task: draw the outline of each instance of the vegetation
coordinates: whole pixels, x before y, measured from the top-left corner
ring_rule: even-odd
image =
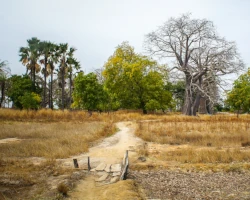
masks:
[[[212,22],[205,19],[192,19],[189,14],[176,18],[171,18],[162,26],[155,31],[147,35],[146,44],[150,53],[160,57],[174,57],[176,61],[171,69],[181,73],[185,82],[185,101],[183,107],[183,114],[188,115],[195,115],[200,105],[200,101],[202,97],[206,98],[210,104],[215,103],[217,99],[218,87],[217,87],[220,82],[220,77],[226,74],[230,74],[241,70],[245,66],[239,56],[235,43],[226,41],[223,37],[219,37]]]
[[[227,94],[227,98],[226,102],[232,111],[236,111],[239,113],[240,111],[249,113],[250,109],[250,70],[249,70],[244,74],[242,75],[234,82],[233,89]]]
[[[49,41],[42,41],[35,37],[27,40],[27,46],[19,48],[20,60],[26,68],[26,74],[31,80],[32,88],[25,88],[23,93],[14,92],[13,88],[17,88],[13,80],[17,78],[17,74],[9,78],[6,61],[0,63],[1,103],[1,107],[6,105],[6,99],[10,99],[13,103],[13,107],[21,109],[57,108],[62,109],[85,109],[90,112],[95,110],[104,111],[114,111],[120,109],[140,109],[145,114],[149,112],[181,111],[186,115],[196,115],[197,111],[203,114],[212,114],[214,110],[220,111],[224,108],[220,96],[221,76],[242,70],[244,65],[237,51],[235,43],[227,41],[218,35],[212,22],[205,19],[192,19],[190,14],[185,14],[177,18],[170,18],[165,24],[146,36],[145,46],[150,54],[161,57],[175,57],[175,64],[160,65],[153,59],[135,52],[128,42],[124,42],[118,46],[102,68],[88,74],[80,71],[80,64],[75,57],[76,48],[69,47],[68,43],[55,44]],[[234,89],[228,93],[226,104],[233,111],[248,112],[247,98],[248,88],[248,75],[242,75],[234,84]]]
[[[6,198],[35,199],[50,199],[60,193],[66,196],[68,189],[72,189],[73,184],[67,185],[67,190],[59,184],[57,190],[50,188],[59,183],[52,183],[49,179],[55,179],[64,181],[66,176],[69,181],[73,181],[69,178],[74,171],[73,169],[68,169],[62,166],[57,159],[62,158],[66,158],[86,152],[92,143],[101,138],[109,136],[113,134],[115,130],[112,121],[106,122],[96,118],[95,121],[86,121],[83,117],[85,113],[82,114],[77,121],[68,117],[67,112],[46,110],[34,111],[25,111],[1,109],[0,112],[5,112],[0,123],[1,129],[0,140],[0,180],[1,186],[7,189],[0,194]],[[12,113],[13,120],[8,122],[4,116],[8,116],[8,111]],[[5,143],[3,139],[12,138],[13,141]],[[19,117],[15,117],[15,113],[22,115]],[[40,115],[35,118],[35,122],[33,121],[36,114]],[[46,117],[46,121],[40,121]],[[16,121],[20,119],[26,122]],[[55,119],[52,123],[50,119]],[[25,114],[29,119],[25,118]]]
[[[90,112],[96,110],[102,110],[105,100],[107,96],[104,90],[102,85],[98,82],[97,77],[94,73],[90,73],[86,75],[85,76],[82,72],[77,75],[75,79],[74,86],[73,98],[74,102],[72,105],[73,108],[79,108],[86,109]]]
[[[4,159],[14,157],[16,156],[20,158],[33,157],[41,157],[49,159],[67,158],[71,156],[86,152],[90,144],[100,138],[111,135],[114,131],[114,127],[110,124],[103,122],[89,122],[81,123],[67,122],[47,123],[47,124],[32,122],[28,123],[18,122],[5,122],[1,124],[2,129],[0,138],[17,138],[21,141],[7,144],[1,144],[0,148],[1,150],[1,158]]]
[[[13,103],[13,107],[21,109],[23,108],[28,109],[38,109],[40,105],[40,101],[41,102],[39,94],[41,90],[40,89],[38,86],[34,86],[31,80],[27,75],[21,76],[13,75],[9,80],[10,85],[8,90],[7,94],[10,98]]]
[[[172,96],[170,92],[164,89],[164,82],[162,74],[157,70],[158,66],[156,62],[144,56],[135,53],[133,48],[129,44],[125,42],[116,48],[116,50],[113,55],[109,59],[104,66],[103,74],[105,79],[105,85],[109,92],[113,94],[118,102],[121,108],[138,109],[142,109],[143,113],[147,113],[147,110],[165,110],[171,106]]]
[[[171,117],[165,118],[161,121],[139,122],[136,135],[140,137],[146,141],[170,145],[167,148],[163,146],[158,152],[159,155],[155,155],[152,151],[150,153],[166,161],[177,161],[181,163],[221,163],[244,162],[250,162],[249,157],[250,153],[249,149],[243,149],[240,147],[246,147],[250,143],[250,139],[248,133],[250,120],[249,116],[243,116],[239,118],[235,116],[212,116],[214,117],[201,116],[199,119],[195,118],[186,118],[182,116]]]
[[[39,94],[42,100],[41,103],[41,107],[45,108],[48,107],[52,109],[54,108],[54,103],[57,103],[57,106],[62,109],[66,108],[70,108],[72,101],[71,94],[72,96],[72,87],[74,70],[78,70],[80,68],[80,64],[74,56],[75,48],[69,47],[67,43],[57,45],[48,41],[41,41],[35,37],[27,40],[28,46],[26,47],[22,47],[19,49],[22,64],[26,66],[27,70],[26,74],[29,75],[33,85],[33,91],[38,85],[43,89]],[[55,69],[57,72],[57,80],[55,81],[53,76]],[[50,80],[48,84],[47,78],[50,74]],[[39,72],[43,73],[42,74],[43,78],[39,76]],[[57,94],[61,93],[61,95],[54,95],[55,91]],[[42,71],[41,69],[41,65],[43,65]],[[67,92],[65,88],[67,84]],[[67,78],[70,81],[66,82]]]
[[[42,194],[48,186],[48,177],[70,174],[71,170],[66,170],[55,164],[56,159],[66,159],[72,156],[87,152],[90,146],[101,138],[108,137],[115,132],[114,122],[134,120],[137,125],[136,135],[149,143],[137,149],[140,157],[148,169],[152,166],[146,160],[168,164],[172,162],[178,165],[214,165],[223,164],[228,171],[233,171],[236,163],[238,168],[249,169],[250,156],[249,115],[202,115],[196,116],[198,111],[202,113],[213,113],[213,110],[221,111],[225,108],[223,104],[232,111],[250,113],[250,70],[238,78],[234,83],[233,89],[227,93],[227,98],[225,102],[221,101],[219,87],[221,83],[221,76],[242,70],[244,66],[237,51],[236,45],[218,36],[212,22],[205,19],[192,19],[190,15],[184,15],[178,18],[171,18],[165,24],[146,36],[146,46],[150,54],[161,58],[174,57],[174,65],[161,65],[153,58],[135,52],[134,48],[126,41],[117,46],[113,54],[108,59],[102,68],[88,74],[80,70],[80,64],[75,56],[76,48],[70,47],[68,43],[55,44],[49,41],[42,41],[35,37],[27,40],[27,45],[19,49],[20,61],[26,68],[26,75],[10,75],[9,62],[0,60],[0,141],[0,184],[15,188],[16,194],[25,187],[30,187],[36,183],[38,187],[31,187],[35,194]],[[103,190],[99,188],[96,195],[119,196],[116,187],[105,186]],[[56,190],[60,193],[57,199],[64,198],[68,193],[70,184],[58,182]],[[135,190],[134,181],[127,181],[116,185],[116,186]],[[12,102],[12,109],[4,109],[7,100]],[[130,196],[134,199],[140,199],[134,190]],[[40,199],[37,197],[30,193],[33,199]],[[125,190],[123,196],[129,197]],[[185,115],[181,115],[175,111],[180,111]],[[12,141],[6,144],[4,139]],[[15,195],[9,195],[10,199]],[[109,187],[109,191],[104,190]]]

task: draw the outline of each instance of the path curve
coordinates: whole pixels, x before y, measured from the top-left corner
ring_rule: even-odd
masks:
[[[94,163],[98,164],[98,163],[102,162],[110,164],[121,163],[123,157],[126,150],[136,149],[144,141],[134,135],[136,124],[133,122],[120,122],[115,124],[119,130],[117,133],[110,137],[106,138],[98,145],[94,147],[90,148],[88,153],[75,157],[79,160],[80,166],[86,162],[86,157],[89,156],[90,158],[91,167],[93,167]],[[137,192],[133,191],[133,187],[130,182],[126,181],[121,182],[114,185],[102,185],[101,187],[96,185],[95,178],[93,175],[88,175],[85,179],[80,181],[75,189],[69,193],[70,199],[84,200],[103,199],[113,199],[111,198],[119,199],[123,199],[136,200],[140,199]],[[137,153],[133,151],[129,151],[129,156],[131,157]],[[69,161],[72,163],[72,160]]]
[[[73,164],[72,159],[75,158],[77,159],[80,167],[81,169],[81,166],[86,165],[87,161],[87,158],[89,155],[90,159],[91,167],[95,167],[101,162],[103,162],[111,164],[119,163],[122,161],[124,154],[126,150],[131,150],[130,155],[132,156],[136,154],[132,150],[138,148],[136,147],[140,145],[144,142],[139,138],[134,135],[134,133],[136,128],[136,124],[133,122],[129,121],[127,122],[120,122],[116,123],[116,127],[120,130],[112,136],[110,137],[105,138],[101,143],[96,146],[89,148],[89,152],[87,153],[76,156],[66,159],[61,159],[60,161],[62,162],[63,166],[72,167],[73,167]]]

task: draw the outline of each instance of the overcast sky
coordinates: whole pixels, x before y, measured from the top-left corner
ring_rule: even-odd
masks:
[[[18,49],[22,46],[27,46],[26,40],[35,37],[57,43],[67,43],[71,46],[77,48],[76,57],[81,63],[82,70],[89,72],[102,67],[107,60],[113,53],[116,47],[124,41],[128,41],[131,45],[135,47],[135,51],[139,53],[145,53],[143,46],[143,42],[146,34],[155,30],[171,17],[178,17],[184,13],[192,13],[192,17],[201,19],[205,18],[213,21],[220,35],[231,41],[236,41],[238,49],[247,67],[250,67],[250,16],[249,12],[250,6],[250,0],[0,0],[1,4],[0,17],[0,60],[7,60],[13,74],[21,74],[25,73],[25,68],[19,61]]]

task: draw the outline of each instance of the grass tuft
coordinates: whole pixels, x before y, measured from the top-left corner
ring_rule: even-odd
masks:
[[[64,183],[60,183],[57,188],[57,191],[63,195],[63,196],[67,196],[68,194],[69,189],[67,185]]]

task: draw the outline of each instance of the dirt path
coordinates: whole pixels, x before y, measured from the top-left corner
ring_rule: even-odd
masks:
[[[116,124],[119,130],[116,134],[108,138],[106,138],[98,145],[94,147],[90,148],[88,153],[76,157],[79,161],[80,169],[82,165],[86,164],[86,157],[90,156],[91,167],[95,166],[102,162],[109,164],[121,163],[126,150],[131,150],[135,149],[139,145],[141,145],[143,141],[137,137],[133,134],[135,130],[135,124],[132,122],[120,122]],[[140,199],[137,193],[133,184],[133,181],[129,180],[115,183],[110,185],[97,186],[94,176],[89,175],[83,180],[78,184],[74,191],[70,192],[70,199],[84,200],[101,199],[112,199],[116,197],[115,199]],[[72,159],[68,160],[64,160],[64,165],[72,165]],[[136,153],[132,151],[129,152],[129,157],[132,157],[136,155]]]
[[[62,159],[58,160],[61,161],[62,165],[66,167],[73,167],[73,163],[71,159],[76,158],[78,161],[80,169],[81,167],[86,165],[88,155],[90,158],[90,163],[92,168],[97,166],[99,163],[104,162],[108,164],[122,163],[121,162],[123,158],[123,157],[126,150],[131,150],[129,153],[132,158],[136,153],[132,151],[137,147],[135,146],[141,145],[143,141],[139,138],[134,135],[135,129],[135,123],[131,122],[120,122],[116,124],[119,130],[117,133],[110,137],[106,138],[98,145],[94,147],[90,148],[88,153],[83,154],[66,159]]]
[[[6,138],[4,139],[0,139],[0,144],[8,143],[21,141],[21,139],[15,138]]]

